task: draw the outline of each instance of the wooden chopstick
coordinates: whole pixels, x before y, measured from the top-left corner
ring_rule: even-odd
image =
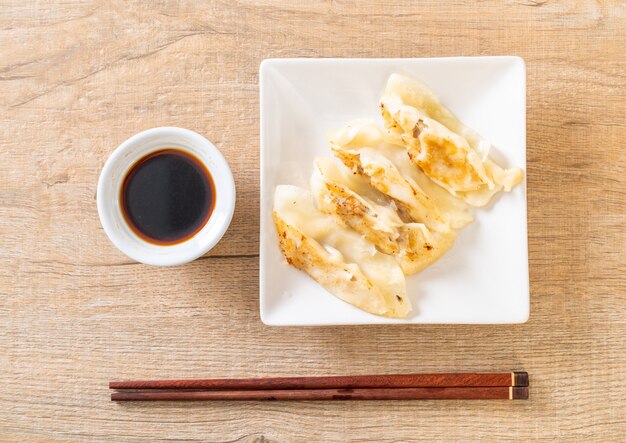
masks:
[[[396,388],[460,387],[528,387],[528,373],[523,371],[495,373],[442,373],[420,374],[365,375],[343,376],[257,378],[227,379],[173,380],[147,380],[113,381],[109,383],[110,389],[124,389],[179,390],[183,389],[192,390],[256,390],[341,389]]]
[[[304,400],[500,400],[529,399],[528,387],[513,387],[497,386],[495,387],[446,387],[424,388],[374,388],[352,389],[309,389],[287,390],[234,390],[212,391],[154,391],[116,392],[111,394],[111,401],[224,401],[233,400],[237,401],[246,400],[260,401],[277,400],[283,401]]]

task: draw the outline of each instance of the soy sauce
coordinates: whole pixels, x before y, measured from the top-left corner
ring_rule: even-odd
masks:
[[[121,207],[125,220],[134,233],[148,242],[160,245],[171,245],[180,243],[192,237],[207,224],[215,205],[215,185],[209,172],[199,160],[187,152],[173,148],[167,148],[147,155],[136,162],[131,168],[124,179],[120,195]]]

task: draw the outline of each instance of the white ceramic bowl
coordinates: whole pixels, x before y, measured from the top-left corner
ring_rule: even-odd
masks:
[[[203,255],[216,245],[226,231],[231,221],[235,205],[235,186],[231,171],[226,161],[218,149],[206,138],[190,130],[174,127],[160,127],[144,131],[133,136],[124,142],[111,154],[100,175],[97,192],[97,205],[100,219],[105,232],[116,247],[129,257],[139,262],[151,265],[164,266],[179,265],[193,260]],[[150,153],[166,148],[175,148],[191,153],[205,165],[213,178],[216,193],[214,209],[206,225],[196,234],[186,241],[172,245],[158,245],[147,242],[136,235],[127,224],[121,212],[120,189],[124,178],[129,169],[140,159]]]

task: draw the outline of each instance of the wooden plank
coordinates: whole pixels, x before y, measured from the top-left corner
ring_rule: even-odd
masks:
[[[626,260],[625,79],[626,9],[617,1],[426,2],[410,5],[385,1],[281,2],[159,2],[147,8],[144,3],[57,0],[37,3],[5,2],[0,9],[0,145],[0,425],[1,441],[154,441],[160,439],[245,442],[348,441],[519,440],[620,441],[626,433],[626,403],[618,387],[626,384],[624,338],[626,334]],[[452,326],[272,328],[261,325],[258,313],[258,65],[264,57],[315,56],[403,57],[516,54],[525,58],[528,72],[528,214],[532,303],[529,323],[515,326]],[[204,134],[222,150],[234,172],[238,194],[236,214],[227,236],[207,257],[185,266],[163,269],[134,264],[111,245],[100,226],[95,205],[95,188],[99,171],[113,148],[137,131],[158,125],[184,126]],[[530,372],[532,397],[528,402],[308,402],[118,405],[108,401],[108,380],[138,378],[299,376],[328,374],[511,370],[520,368]]]

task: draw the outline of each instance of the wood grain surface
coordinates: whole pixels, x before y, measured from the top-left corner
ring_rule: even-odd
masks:
[[[527,0],[500,2],[287,1],[40,1],[2,1],[0,8],[0,441],[59,441],[363,442],[440,441],[622,441],[626,433],[626,179],[626,77],[626,7],[624,2]],[[259,121],[258,108],[258,65],[265,57],[415,57],[512,54],[525,58],[528,72],[528,181],[531,314],[528,324],[513,326],[446,326],[271,328],[259,322],[258,303]],[[238,193],[236,214],[228,234],[210,254],[188,265],[164,269],[135,264],[113,247],[100,226],[94,195],[99,171],[113,148],[135,132],[162,124],[186,127],[208,136],[223,152],[233,169]],[[109,379],[246,377],[453,371],[497,371],[524,368],[530,373],[531,399],[525,402],[251,402],[116,404],[109,401]]]

